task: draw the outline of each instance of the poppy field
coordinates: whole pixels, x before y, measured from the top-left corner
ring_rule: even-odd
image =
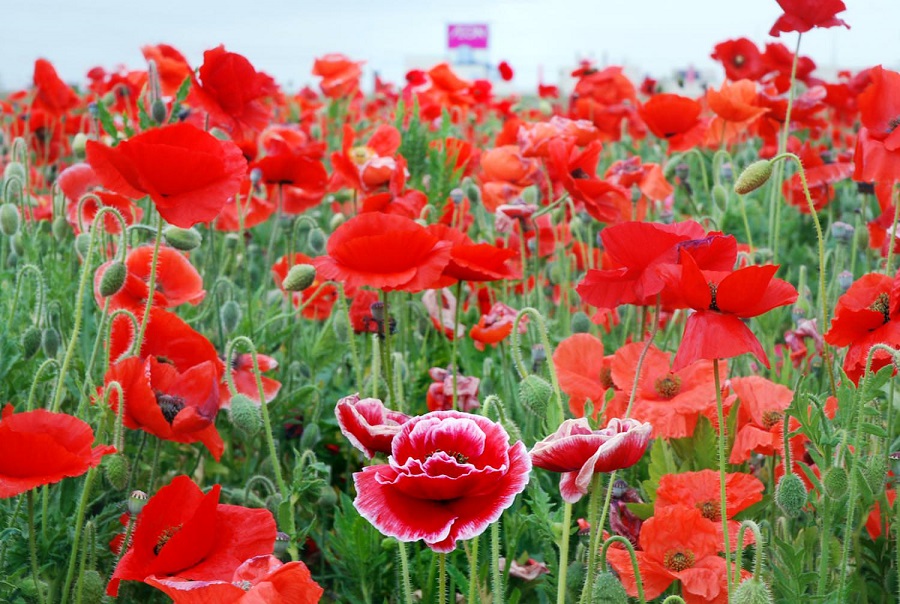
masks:
[[[710,49],[723,79],[694,94],[673,84],[632,80],[620,66],[573,65],[571,91],[544,82],[528,94],[504,96],[491,81],[465,78],[448,63],[409,71],[399,84],[375,78],[374,91],[364,90],[363,59],[328,53],[313,63],[310,86],[291,91],[224,45],[207,50],[197,66],[166,43],[141,48],[147,63],[134,69],[95,67],[77,84],[64,83],[50,59],[36,59],[32,86],[0,95],[0,601],[21,604],[124,602],[491,604],[891,602],[900,598],[895,459],[900,459],[894,393],[900,358],[900,201],[900,74],[880,65],[825,76],[802,50],[804,33],[853,23],[842,1],[777,0],[783,11],[762,45],[747,38],[725,40]],[[515,81],[515,65],[502,62],[495,79]]]

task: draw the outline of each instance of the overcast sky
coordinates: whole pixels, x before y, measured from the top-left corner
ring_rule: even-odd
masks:
[[[545,82],[555,83],[556,75],[583,57],[592,57],[599,63],[628,64],[657,77],[691,65],[701,69],[715,69],[709,55],[716,42],[745,35],[761,46],[769,40],[768,30],[781,12],[775,0],[296,0],[292,1],[156,0],[0,0],[0,89],[19,88],[30,83],[35,58],[51,59],[66,82],[83,81],[86,71],[94,66],[146,68],[139,48],[144,44],[164,42],[178,47],[196,68],[202,61],[202,51],[224,42],[226,49],[246,55],[256,67],[271,74],[289,89],[314,81],[309,74],[315,56],[337,51],[367,61],[366,73],[377,70],[392,81],[398,82],[415,57],[440,59],[446,52],[446,28],[449,23],[489,23],[491,61],[507,60],[515,69],[517,87],[531,89],[543,68]],[[853,27],[815,30],[804,36],[800,53],[812,56],[821,67],[861,68],[880,63],[900,67],[900,0],[845,0],[849,10],[840,15]],[[797,42],[795,33],[780,38],[791,48]]]

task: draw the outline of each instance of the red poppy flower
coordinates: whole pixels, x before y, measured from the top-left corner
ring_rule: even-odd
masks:
[[[574,142],[560,139],[549,142],[547,167],[551,178],[568,192],[576,202],[583,204],[586,211],[595,219],[602,222],[615,222],[623,215],[621,208],[627,203],[630,207],[630,196],[627,190],[617,185],[599,179],[596,175],[597,164],[602,146],[599,141],[595,141],[581,150],[577,149]]]
[[[190,124],[180,123],[153,129],[137,135],[113,148],[89,140],[86,149],[87,159],[106,188],[133,198],[150,195],[162,218],[177,226],[187,228],[197,223],[209,221],[216,217],[227,200],[237,191],[246,172],[246,162],[240,149],[231,141],[222,141]]]
[[[360,289],[356,293],[353,298],[348,310],[350,321],[355,333],[366,333],[379,331],[377,324],[374,320],[373,314],[371,309],[373,304],[378,303],[379,299],[378,293],[372,290]]]
[[[211,602],[222,604],[256,604],[281,602],[293,604],[317,604],[324,591],[311,577],[309,570],[303,562],[293,561],[285,564],[271,555],[262,555],[249,559],[237,567],[230,581],[226,580],[199,581],[175,577],[168,578],[148,577],[144,582],[161,590],[177,604],[205,604]]]
[[[329,98],[334,99],[354,96],[359,89],[359,84],[362,73],[361,67],[365,62],[354,62],[344,55],[337,53],[332,53],[316,59],[312,70],[312,74],[323,78],[320,83],[320,87],[324,95]]]
[[[659,94],[652,97],[638,108],[639,115],[653,134],[662,139],[669,141],[669,151],[683,151],[691,148],[701,141],[706,129],[706,125],[700,117],[702,109],[700,103],[692,99],[674,94]]]
[[[434,382],[430,384],[427,392],[426,401],[429,411],[441,411],[454,410],[453,403],[453,387],[454,375],[451,370],[438,367],[429,368],[429,375]],[[468,412],[479,407],[478,393],[480,382],[479,378],[467,376],[457,373],[456,380],[457,399],[456,404],[461,411]]]
[[[35,90],[35,96],[33,102],[33,107],[45,111],[53,116],[58,117],[79,105],[79,99],[73,90],[60,79],[52,63],[45,59],[40,58],[35,61],[33,79]]]
[[[689,437],[693,434],[699,417],[715,408],[716,396],[712,363],[704,360],[695,362],[676,372],[672,371],[670,364],[671,355],[651,345],[644,359],[631,414],[636,419],[650,423],[653,427],[652,437],[675,438]],[[635,342],[619,348],[613,356],[611,362],[612,380],[618,389],[607,410],[608,415],[619,416],[625,413],[634,381],[638,359],[645,343]],[[719,372],[722,380],[727,379],[727,365],[720,362]]]
[[[727,590],[726,561],[718,555],[720,542],[713,525],[701,514],[700,510],[682,505],[671,505],[658,510],[653,517],[644,522],[639,539],[639,549],[636,553],[645,599],[656,599],[676,580],[681,582],[683,599],[690,604],[712,603],[726,604],[728,597]],[[636,579],[629,553],[624,549],[610,548],[606,558],[618,575],[628,594],[633,597],[637,596]],[[742,577],[747,577],[750,573],[742,569]]]
[[[818,152],[806,142],[798,154],[804,166],[808,189],[815,209],[819,212],[828,205],[835,195],[833,184],[849,178],[853,170],[853,164],[849,162],[843,162],[825,163]],[[802,213],[810,214],[809,207],[803,189],[802,181],[798,172],[782,184],[782,192],[785,199]]]
[[[900,271],[893,278],[879,273],[870,273],[861,277],[839,298],[829,331],[824,334],[825,341],[834,346],[840,347],[849,346],[844,362],[844,371],[857,384],[865,371],[866,356],[874,343],[884,343],[894,347],[900,346]],[[890,356],[882,351],[874,353],[871,369],[877,371],[891,362]]]
[[[736,434],[729,461],[733,464],[739,464],[749,460],[753,452],[771,456],[784,454],[783,423],[784,412],[790,405],[794,397],[793,391],[786,387],[759,376],[731,378],[730,384],[735,393],[726,404],[730,407],[734,402],[735,397],[739,402],[737,423],[735,428]],[[799,459],[803,454],[802,439],[794,438],[790,444],[795,458]]]
[[[455,550],[456,541],[477,537],[508,508],[527,484],[532,463],[521,440],[509,447],[509,436],[501,425],[483,417],[454,411],[437,411],[408,420],[393,441],[389,464],[366,467],[353,475],[358,497],[353,501],[356,509],[383,534],[405,542],[423,540],[433,551],[445,553]]]
[[[518,314],[516,310],[501,302],[496,302],[487,313],[482,314],[477,324],[473,326],[469,333],[477,350],[483,351],[486,344],[495,346],[502,341],[512,333],[515,318]],[[527,330],[527,314],[519,323],[519,331],[524,334]]]
[[[678,371],[697,360],[729,358],[750,352],[768,367],[768,359],[758,340],[742,320],[762,314],[774,308],[795,302],[799,294],[792,285],[774,277],[777,265],[749,266],[733,272],[702,271],[690,252],[682,249],[681,258],[682,272],[679,289],[687,305],[696,311],[689,316],[680,345],[673,364],[673,370]]]
[[[314,262],[322,278],[340,281],[349,287],[369,286],[387,291],[397,290],[415,292],[428,288],[436,281],[450,260],[451,244],[440,240],[414,221],[404,217],[377,213],[365,213],[350,219],[332,233],[326,247],[327,255],[316,258]]]
[[[204,62],[199,69],[199,77],[191,88],[190,103],[199,105],[209,116],[210,124],[221,127],[230,133],[235,140],[241,140],[252,137],[267,126],[271,109],[261,100],[277,92],[277,86],[269,76],[257,71],[243,55],[225,51],[224,44],[204,52]]]
[[[557,372],[560,389],[569,396],[569,408],[576,417],[584,417],[586,400],[590,400],[593,404],[595,412],[599,412],[605,399],[606,390],[613,386],[610,374],[609,360],[604,357],[604,347],[602,341],[591,334],[583,333],[570,336],[559,343],[553,354],[553,362]]]
[[[161,245],[157,259],[156,284],[152,305],[159,308],[171,308],[185,303],[198,304],[205,298],[202,278],[184,254],[173,248]],[[142,311],[149,294],[149,283],[154,247],[147,245],[130,250],[126,258],[127,275],[123,286],[117,293],[110,297],[110,310],[126,308],[136,312]],[[94,282],[95,297],[99,306],[103,306],[103,300],[99,288],[104,274],[113,261],[109,261],[96,270]]]
[[[235,354],[228,365],[237,392],[246,396],[257,405],[261,404],[260,396],[251,354]],[[261,380],[266,403],[271,402],[281,389],[281,382],[261,374]],[[257,354],[257,364],[261,373],[275,370],[278,366],[278,362],[273,358],[266,355]],[[224,379],[220,385],[220,408],[230,408],[232,397]]]
[[[145,45],[141,49],[143,55],[147,61],[155,61],[163,94],[169,96],[174,95],[186,79],[192,76],[192,70],[186,58],[175,48],[167,44]]]
[[[12,497],[28,491],[36,487],[56,483],[67,477],[76,477],[99,465],[103,456],[117,451],[114,446],[100,445],[92,448],[94,435],[90,425],[78,418],[62,413],[54,413],[41,409],[13,414],[13,405],[7,404],[3,409],[0,419],[0,499]]]
[[[859,132],[854,160],[855,164],[854,180],[868,182],[892,182],[900,179],[900,130],[897,126],[900,119],[900,74],[877,66],[870,70],[871,84],[858,97],[860,116],[863,127]]]
[[[498,69],[501,79],[505,81],[509,81],[513,79],[514,75],[513,70],[507,61],[503,61],[498,64]]]
[[[154,356],[143,360],[137,357],[129,357],[111,366],[106,375],[106,383],[117,381],[122,386],[125,408],[123,419],[125,426],[131,429],[140,429],[161,439],[184,443],[202,442],[218,462],[224,449],[224,444],[215,427],[215,418],[219,409],[219,381],[216,368],[211,362],[205,362],[180,373],[172,364],[158,361]],[[114,392],[110,399],[110,407],[116,411],[120,403],[118,393]]]
[[[144,211],[130,199],[125,196],[99,189],[100,182],[91,166],[86,163],[76,163],[62,171],[56,181],[66,198],[66,218],[76,233],[81,233],[83,227],[86,233],[92,225],[97,212],[104,206],[113,207],[121,213],[127,226],[139,222]],[[121,229],[119,222],[111,215],[106,215],[105,220],[105,230],[112,234],[118,234]],[[81,198],[88,193],[92,193],[100,199],[99,203],[92,197],[80,203]],[[81,217],[77,215],[81,205]]]
[[[883,518],[881,502],[876,499],[870,512],[866,519],[865,526],[867,532],[871,539],[875,541],[890,529],[888,517]],[[888,510],[893,510],[897,496],[896,489],[889,488],[885,490],[885,496],[888,506]]]
[[[530,453],[534,467],[561,473],[560,489],[564,502],[575,503],[588,492],[593,475],[598,472],[610,472],[630,467],[639,461],[648,447],[652,428],[649,424],[632,419],[612,419],[604,429],[592,430],[586,418],[566,419],[555,432],[536,444]]]
[[[474,281],[483,282],[521,278],[517,271],[513,271],[509,261],[518,254],[514,250],[501,248],[485,243],[474,243],[465,233],[443,224],[435,224],[426,227],[427,231],[441,240],[451,244],[449,263],[444,267],[441,278],[435,285],[446,287],[460,281]]]
[[[749,122],[770,110],[756,104],[757,94],[756,84],[750,80],[742,79],[732,83],[724,82],[719,90],[711,88],[707,90],[706,98],[710,108],[718,117],[727,122]]]
[[[702,515],[715,528],[720,545],[724,545],[721,518],[720,478],[717,471],[707,470],[665,475],[660,478],[656,496],[655,507],[657,511],[669,506],[681,505],[698,509]],[[740,521],[733,519],[735,515],[762,500],[762,495],[765,488],[762,482],[752,475],[737,472],[726,474],[726,513],[728,519],[730,544],[733,551],[736,547]],[[744,545],[753,544],[753,533],[748,531],[745,536]]]
[[[324,191],[328,178],[327,173],[321,161],[311,155],[311,151],[305,147],[298,147],[280,138],[272,137],[266,145],[266,156],[253,163],[252,168],[261,170],[262,176],[262,181],[269,184],[288,185],[308,191]]]
[[[763,62],[760,50],[752,41],[746,38],[740,38],[719,43],[715,46],[711,58],[720,61],[725,69],[726,77],[734,82],[742,79],[759,80],[767,70]]]
[[[180,577],[200,581],[231,581],[237,568],[251,557],[271,554],[276,536],[276,525],[271,513],[265,509],[253,509],[219,503],[221,485],[216,485],[206,494],[186,475],[177,476],[150,499],[140,513],[134,531],[131,546],[119,562],[107,588],[107,595],[117,596],[121,580],[142,581],[152,576],[158,580],[165,577]]]
[[[305,318],[320,321],[326,320],[331,314],[333,306],[337,299],[337,289],[333,284],[328,284],[322,287],[322,281],[317,277],[309,287],[300,292],[290,292],[294,307],[305,306],[301,314]],[[286,296],[289,292],[285,291],[282,284],[292,266],[299,264],[312,264],[314,260],[302,253],[294,253],[292,262],[288,262],[288,256],[282,256],[272,267],[271,272],[277,286]]]
[[[641,158],[635,155],[625,160],[619,160],[613,163],[606,171],[605,176],[610,183],[626,188],[636,187],[645,197],[652,201],[663,202],[673,193],[674,187],[666,180],[661,166],[656,163],[642,163]]]
[[[215,221],[215,229],[221,231],[238,232],[242,229],[248,230],[268,220],[276,209],[276,205],[267,199],[265,195],[265,188],[260,185],[254,186],[249,178],[245,178],[241,185],[239,194],[229,198]],[[286,198],[283,211],[289,214],[297,213],[289,211]]]
[[[792,32],[805,33],[816,27],[827,28],[843,25],[849,29],[849,25],[842,20],[837,18],[836,14],[847,10],[843,0],[776,0],[785,13],[779,17],[769,32],[770,35],[777,37],[783,32]]]
[[[391,454],[393,439],[400,431],[403,424],[410,419],[407,415],[387,408],[379,399],[370,398],[360,399],[358,393],[340,399],[335,408],[335,414],[341,431],[354,447],[363,452],[370,460],[378,453]]]

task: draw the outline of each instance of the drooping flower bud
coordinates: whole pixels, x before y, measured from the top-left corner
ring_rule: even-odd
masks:
[[[87,254],[90,244],[90,235],[87,233],[80,233],[75,239],[74,246],[77,253],[82,260],[84,259]]]
[[[731,604],[772,604],[774,600],[770,591],[766,584],[760,579],[756,577],[751,577],[741,583],[734,592],[730,600]]]
[[[573,333],[589,333],[591,326],[591,321],[587,314],[582,311],[578,311],[572,316],[571,325],[571,329]]]
[[[52,222],[51,231],[54,238],[57,242],[63,242],[72,230],[69,224],[65,218],[61,216],[57,216]]]
[[[327,238],[324,233],[320,228],[317,227],[312,229],[308,237],[307,242],[310,249],[314,254],[318,255],[323,253],[325,249]]]
[[[242,311],[240,306],[235,300],[227,300],[222,306],[221,311],[221,320],[223,331],[229,334],[236,329],[242,317]]]
[[[41,344],[41,330],[35,326],[29,326],[22,335],[21,340],[21,345],[23,357],[24,359],[28,359],[35,355]]]
[[[199,247],[202,242],[202,236],[196,229],[192,228],[186,229],[170,225],[165,228],[163,234],[165,241],[174,248],[183,251],[190,251]]]
[[[544,416],[547,407],[553,394],[553,390],[550,384],[542,378],[534,374],[530,374],[519,383],[518,390],[518,399],[519,403],[532,412],[540,417]]]
[[[311,286],[315,282],[316,276],[316,271],[315,267],[309,264],[297,264],[291,267],[282,283],[285,290],[295,292],[303,291]]]
[[[112,455],[107,456],[104,462],[104,474],[107,481],[112,488],[119,490],[126,488],[130,470],[128,458],[120,452]]]
[[[849,483],[848,475],[844,467],[834,466],[827,471],[823,479],[823,483],[826,495],[834,499],[841,499],[846,493],[848,489]]]
[[[715,184],[712,190],[712,196],[714,204],[719,208],[724,210],[727,206],[728,200],[728,193],[725,187],[720,184]]]
[[[89,569],[82,574],[80,579],[81,585],[81,601],[86,602],[101,602],[105,593],[106,581],[97,570]]]
[[[250,438],[258,434],[262,426],[262,422],[259,410],[254,402],[245,395],[239,393],[232,397],[230,411],[230,418],[232,423],[245,437]]]
[[[41,335],[41,346],[45,354],[49,358],[54,358],[58,352],[61,342],[60,333],[53,327],[49,327],[44,329]]]
[[[119,292],[124,285],[127,275],[127,270],[126,266],[123,262],[116,260],[107,267],[100,280],[99,291],[100,295],[105,298],[113,295]]]
[[[749,193],[763,186],[769,179],[772,173],[772,162],[769,160],[758,160],[747,167],[740,175],[735,183],[734,188],[735,192],[742,195]]]
[[[18,207],[14,203],[7,202],[0,205],[0,230],[6,237],[11,237],[18,232],[20,224],[20,215]]]
[[[163,124],[167,121],[168,113],[165,102],[161,99],[158,98],[153,101],[151,105],[151,118],[159,125]]]
[[[778,505],[787,516],[792,517],[798,516],[803,508],[806,504],[808,495],[806,488],[801,479],[796,474],[790,473],[786,473],[780,480],[776,488],[775,500]]]
[[[23,163],[14,160],[5,166],[3,174],[3,181],[4,183],[11,179],[16,179],[23,187],[26,182],[26,177],[27,173]]]

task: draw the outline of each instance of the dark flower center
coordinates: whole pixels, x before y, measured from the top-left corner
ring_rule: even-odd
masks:
[[[718,502],[708,501],[696,503],[696,508],[699,509],[703,517],[716,522],[721,521],[720,507]]]
[[[663,378],[657,379],[655,383],[655,389],[659,396],[666,399],[671,399],[679,393],[681,388],[681,378],[675,375],[671,374]]]
[[[710,300],[709,310],[719,311],[720,310],[717,304],[717,290],[718,284],[710,282],[709,281],[708,285],[710,289],[711,301]]]
[[[607,389],[608,389],[614,386],[611,374],[611,367],[601,367],[599,375],[599,380],[602,386]]]
[[[888,125],[888,133],[892,133],[897,127],[898,126],[900,126],[900,116],[897,116],[890,120],[889,124]]]
[[[746,62],[746,58],[742,55],[738,54],[733,57],[733,64],[738,67],[740,67]]]
[[[782,421],[783,417],[784,417],[782,412],[771,410],[765,412],[762,417],[762,421],[763,425],[766,429],[770,429]]]
[[[177,415],[184,407],[184,400],[182,397],[156,392],[156,400],[166,421],[171,424]]]
[[[692,567],[695,561],[695,555],[689,550],[685,551],[669,550],[664,557],[664,566],[668,569],[674,572],[680,572]]]
[[[158,537],[157,543],[154,547],[154,554],[158,556],[162,549],[166,544],[177,532],[181,530],[182,525],[178,525],[173,527],[166,528]]]
[[[463,464],[467,462],[469,458],[463,454],[459,452],[451,451],[444,451],[440,449],[436,449],[425,458],[431,457],[439,452],[443,452],[449,456],[455,459],[459,464]]]
[[[579,167],[569,173],[573,179],[589,179],[590,177],[588,173],[584,170]]]
[[[883,314],[884,319],[884,323],[888,323],[890,319],[890,301],[889,294],[885,293],[880,293],[869,309]]]

